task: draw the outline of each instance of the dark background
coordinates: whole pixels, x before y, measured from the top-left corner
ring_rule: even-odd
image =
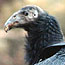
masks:
[[[64,36],[65,34],[65,0],[0,0],[0,65],[25,65],[26,64],[24,58],[25,52],[24,48],[25,50],[24,44],[26,43],[23,41],[27,40],[25,39],[25,35],[28,33],[22,29],[14,29],[10,31],[7,33],[6,34],[4,30],[3,27],[4,29],[4,24],[9,17],[15,12],[22,8],[23,6],[31,4],[34,5],[32,4],[37,5],[39,6],[45,10],[50,14],[56,17],[59,22],[62,29]]]

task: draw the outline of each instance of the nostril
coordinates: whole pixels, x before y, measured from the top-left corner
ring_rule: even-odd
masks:
[[[16,16],[16,15],[14,15],[13,17],[15,20]]]
[[[16,15],[13,16],[16,17]]]

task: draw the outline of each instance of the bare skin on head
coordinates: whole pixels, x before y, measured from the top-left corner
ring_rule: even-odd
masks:
[[[39,15],[47,13],[44,11],[39,7],[34,5],[32,6],[33,5],[29,5],[25,7],[24,7],[20,10],[16,12],[9,18],[5,24],[4,29],[6,32],[10,30],[10,28],[12,28],[16,26],[18,25],[16,24],[20,25],[18,24],[24,24],[28,23],[32,21],[35,21],[38,17]]]

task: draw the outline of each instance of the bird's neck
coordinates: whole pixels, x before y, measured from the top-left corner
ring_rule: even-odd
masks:
[[[46,23],[38,23],[40,24],[31,25],[28,32],[28,37],[27,38],[28,44],[32,45],[32,43],[35,47],[36,44],[41,46],[44,47],[45,47],[52,44],[53,42],[53,44],[58,43],[62,41],[63,41],[63,36],[61,32],[61,30],[58,30],[61,28],[57,27],[59,28],[54,28],[52,25],[51,27],[49,23],[44,24]]]
[[[27,55],[26,58],[30,65],[31,63],[32,65],[37,62],[39,62],[40,59],[43,59],[44,55],[43,57],[43,48],[44,48],[49,45],[61,42],[63,40],[63,36],[60,30],[59,31],[59,27],[55,28],[57,27],[53,27],[50,23],[44,23],[47,21],[43,22],[40,22],[32,24],[34,25],[29,26],[28,31],[27,43],[26,48]]]

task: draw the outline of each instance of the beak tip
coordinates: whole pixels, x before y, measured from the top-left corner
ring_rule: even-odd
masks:
[[[5,32],[7,33],[9,29],[9,27],[7,26],[5,26],[4,29]]]

